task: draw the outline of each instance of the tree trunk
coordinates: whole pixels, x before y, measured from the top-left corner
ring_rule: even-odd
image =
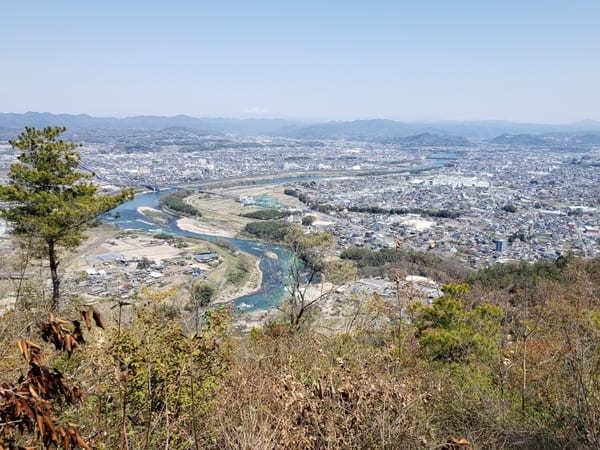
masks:
[[[51,304],[50,308],[51,312],[57,312],[59,303],[60,291],[59,289],[60,285],[60,281],[58,275],[58,262],[56,257],[56,253],[55,246],[54,242],[48,242],[48,252],[50,269],[52,282],[53,292]]]
[[[526,376],[526,338],[524,338],[523,343],[522,366],[522,379],[521,406],[522,414],[524,417],[525,413],[526,403],[525,396],[527,379]]]

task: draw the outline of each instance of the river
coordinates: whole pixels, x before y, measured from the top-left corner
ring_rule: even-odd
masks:
[[[254,241],[222,237],[239,249],[259,258],[259,266],[262,272],[262,283],[260,289],[255,293],[239,297],[233,301],[242,312],[248,312],[269,308],[277,305],[286,295],[285,281],[289,273],[290,253],[288,249],[279,246],[269,245]],[[174,235],[199,238],[213,242],[219,237],[186,231],[179,228],[176,223],[178,217],[171,216],[166,227],[151,223],[148,218],[137,211],[139,207],[149,207],[160,210],[158,201],[161,196],[177,189],[173,188],[158,192],[151,192],[137,195],[133,200],[124,203],[102,217],[104,222],[117,225],[123,229],[134,229],[153,232],[167,232]],[[256,180],[236,180],[236,185],[253,184],[257,185],[279,183],[309,181],[322,178],[331,178],[331,176],[309,175],[299,175],[279,178],[264,178]],[[270,252],[277,254],[277,259],[268,257],[266,253]]]
[[[272,307],[277,305],[286,295],[285,281],[289,273],[290,255],[289,250],[283,247],[264,244],[259,242],[233,238],[220,238],[226,240],[242,251],[258,257],[260,261],[260,268],[263,274],[261,287],[257,292],[237,298],[234,303],[241,311],[248,312]],[[160,210],[158,199],[163,195],[177,189],[173,188],[159,192],[151,192],[137,195],[134,199],[122,204],[103,217],[104,222],[117,225],[123,229],[134,229],[155,232],[167,232],[174,235],[199,238],[210,241],[214,241],[218,238],[215,236],[191,232],[180,229],[176,223],[178,218],[171,216],[165,228],[150,222],[147,217],[138,212],[139,207],[149,207]],[[336,178],[336,176],[322,176],[314,174],[275,178],[266,178],[255,180],[237,180],[236,185],[249,184],[265,184],[307,181],[324,178]],[[413,173],[446,166],[446,161],[433,161],[411,169]],[[277,259],[269,258],[266,253],[270,251],[277,255]]]
[[[254,241],[232,238],[220,238],[228,241],[240,250],[258,257],[260,261],[260,268],[263,274],[261,287],[257,292],[237,298],[234,302],[241,311],[248,312],[261,309],[266,309],[276,305],[286,294],[284,282],[289,270],[290,253],[287,249],[279,246],[269,245]],[[104,222],[117,225],[123,229],[133,229],[154,232],[167,232],[173,235],[198,238],[210,241],[216,241],[216,236],[195,233],[182,230],[176,225],[177,217],[171,217],[164,228],[149,222],[148,218],[138,212],[138,208],[144,206],[159,209],[158,199],[163,195],[174,190],[169,190],[139,194],[132,200],[122,204],[103,217]],[[270,258],[265,254],[269,251],[277,254],[277,259]]]

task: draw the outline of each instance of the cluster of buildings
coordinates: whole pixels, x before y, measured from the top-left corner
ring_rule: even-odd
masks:
[[[91,297],[129,298],[139,289],[148,287],[158,283],[162,284],[179,283],[185,280],[196,278],[201,279],[206,277],[210,270],[222,262],[219,254],[215,252],[208,252],[194,253],[184,248],[175,240],[167,241],[162,240],[151,240],[145,248],[172,246],[174,251],[167,253],[163,251],[157,252],[157,258],[150,258],[146,256],[130,256],[117,252],[109,252],[96,255],[86,255],[85,259],[87,264],[85,270],[69,272],[65,280],[66,293],[75,295],[84,293]],[[124,235],[115,239],[131,239]]]
[[[340,246],[366,246],[375,249],[397,245],[423,251],[432,251],[461,258],[474,267],[512,259],[532,261],[544,258],[553,258],[569,252],[590,257],[600,255],[600,171],[596,165],[584,162],[600,160],[599,149],[586,151],[584,160],[576,153],[545,153],[540,151],[493,149],[484,146],[465,151],[461,156],[448,160],[446,165],[417,174],[407,171],[388,175],[320,180],[299,183],[289,186],[304,194],[310,204],[319,206],[320,211],[327,210],[331,224],[327,227],[337,236]]]
[[[82,167],[94,173],[103,186],[136,186],[142,188],[164,188],[172,186],[197,185],[205,182],[255,176],[279,175],[284,172],[306,174],[306,180],[289,186],[306,195],[312,203],[323,206],[316,225],[331,229],[337,237],[340,247],[359,245],[380,248],[394,245],[400,240],[405,247],[454,255],[475,266],[511,259],[535,260],[554,257],[569,252],[593,257],[599,254],[600,204],[600,146],[584,145],[543,148],[539,146],[494,144],[490,141],[475,142],[472,146],[433,147],[387,143],[235,137],[231,136],[205,136],[184,130],[164,130],[100,136],[88,136],[82,150]],[[5,177],[10,163],[14,162],[15,153],[7,144],[0,145],[0,178]]]
[[[96,174],[97,180],[107,186],[134,186],[140,188],[163,188],[252,176],[271,175],[282,172],[329,171],[341,171],[362,172],[373,170],[394,170],[402,167],[427,164],[426,158],[432,153],[418,149],[402,149],[398,145],[339,141],[299,140],[275,137],[271,138],[255,138],[227,136],[207,136],[184,130],[142,131],[131,130],[126,134],[89,134],[71,139],[83,141],[84,145],[79,150],[82,155],[82,168]],[[0,144],[0,182],[5,178],[9,165],[15,161],[16,154],[8,144]]]

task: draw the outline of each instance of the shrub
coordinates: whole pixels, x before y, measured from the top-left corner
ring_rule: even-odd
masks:
[[[304,216],[302,219],[302,225],[307,226],[309,226],[313,224],[316,219],[314,216],[310,216]]]
[[[266,210],[259,210],[243,214],[244,217],[256,219],[261,220],[278,220],[290,216],[291,212],[284,210],[276,210],[268,209]]]
[[[194,216],[201,216],[201,213],[196,208],[189,204],[184,201],[185,198],[188,197],[194,193],[194,191],[188,190],[179,190],[174,192],[163,195],[159,198],[159,204],[161,207],[169,209],[178,213]]]
[[[248,233],[262,239],[273,241],[282,241],[287,233],[289,226],[286,222],[276,221],[271,221],[267,222],[251,222],[246,225],[244,230]]]

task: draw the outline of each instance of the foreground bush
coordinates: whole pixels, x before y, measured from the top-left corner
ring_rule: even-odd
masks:
[[[419,397],[410,386],[410,380],[394,376],[385,365],[383,356],[365,354],[362,362],[354,360],[350,350],[358,343],[351,340],[323,338],[311,335],[289,335],[274,337],[257,332],[248,357],[236,364],[227,376],[214,404],[214,411],[210,418],[212,445],[216,448],[238,449],[271,448],[374,448],[397,447],[401,442],[406,448],[419,445],[418,414]]]

